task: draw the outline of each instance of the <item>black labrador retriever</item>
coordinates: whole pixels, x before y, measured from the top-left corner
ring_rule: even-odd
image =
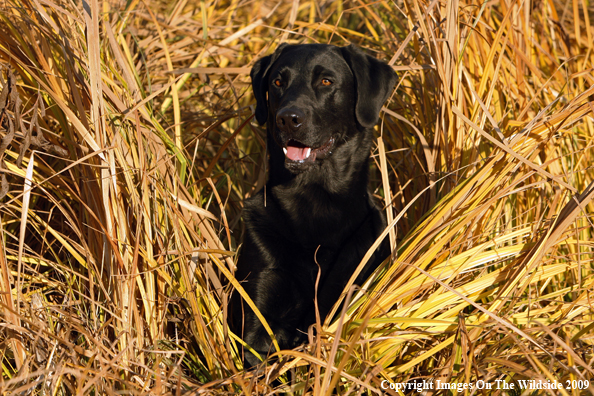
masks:
[[[272,328],[281,348],[293,347],[304,342],[307,328],[316,321],[314,298],[317,292],[319,313],[323,319],[337,300],[346,284],[367,251],[385,227],[385,219],[368,190],[368,165],[373,136],[373,128],[378,120],[381,107],[392,91],[396,81],[396,74],[390,66],[363,53],[356,46],[338,47],[330,45],[312,44],[308,45],[282,45],[272,54],[257,61],[251,72],[252,84],[257,104],[255,115],[259,124],[267,123],[267,144],[269,155],[269,178],[265,188],[244,203],[245,233],[235,275]],[[264,357],[273,350],[270,337],[252,310],[234,292],[232,326],[254,350]],[[355,282],[360,285],[389,253],[389,247],[383,242]],[[247,364],[252,366],[260,362],[253,354],[246,353]],[[316,290],[318,270],[321,278]]]

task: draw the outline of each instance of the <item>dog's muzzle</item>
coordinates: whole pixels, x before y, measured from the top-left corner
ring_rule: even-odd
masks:
[[[294,139],[289,140],[283,148],[285,155],[285,166],[291,171],[298,173],[305,170],[315,163],[316,160],[320,161],[330,155],[335,145],[335,137],[332,136],[322,144],[316,147],[310,147]]]

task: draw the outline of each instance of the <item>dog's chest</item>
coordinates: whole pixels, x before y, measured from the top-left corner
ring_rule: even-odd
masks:
[[[298,241],[305,246],[324,246],[330,249],[340,249],[345,241],[354,231],[367,215],[370,210],[363,196],[359,199],[353,199],[345,200],[343,196],[336,194],[329,194],[321,189],[310,188],[306,190],[274,192],[280,216],[290,231],[294,240]]]

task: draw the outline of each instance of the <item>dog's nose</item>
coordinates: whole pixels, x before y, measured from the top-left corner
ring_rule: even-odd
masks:
[[[297,131],[301,126],[305,118],[304,114],[300,110],[293,108],[286,108],[288,109],[283,109],[278,112],[276,118],[276,122],[277,126],[283,129],[291,131]]]

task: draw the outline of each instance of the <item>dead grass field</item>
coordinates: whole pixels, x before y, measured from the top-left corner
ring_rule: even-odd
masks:
[[[528,379],[579,384],[573,389],[543,391],[465,390],[460,395],[594,395],[594,26],[594,5],[589,0],[470,0],[290,1],[22,0],[3,0],[0,4],[0,244],[0,388],[2,395],[151,395],[291,393],[295,395],[405,394],[397,390],[382,390],[382,384],[429,380],[460,384],[504,380],[509,384]],[[339,319],[322,322],[321,332],[310,331],[310,344],[293,351],[282,351],[258,372],[243,372],[238,339],[226,326],[227,302],[233,286],[234,255],[241,240],[241,202],[265,183],[264,130],[255,124],[249,74],[252,63],[282,42],[356,44],[395,67],[401,80],[382,114],[373,151],[372,188],[384,205],[390,225],[385,233],[395,252],[366,284],[366,292],[349,289],[335,309]],[[433,395],[456,395],[456,391],[438,390]]]

